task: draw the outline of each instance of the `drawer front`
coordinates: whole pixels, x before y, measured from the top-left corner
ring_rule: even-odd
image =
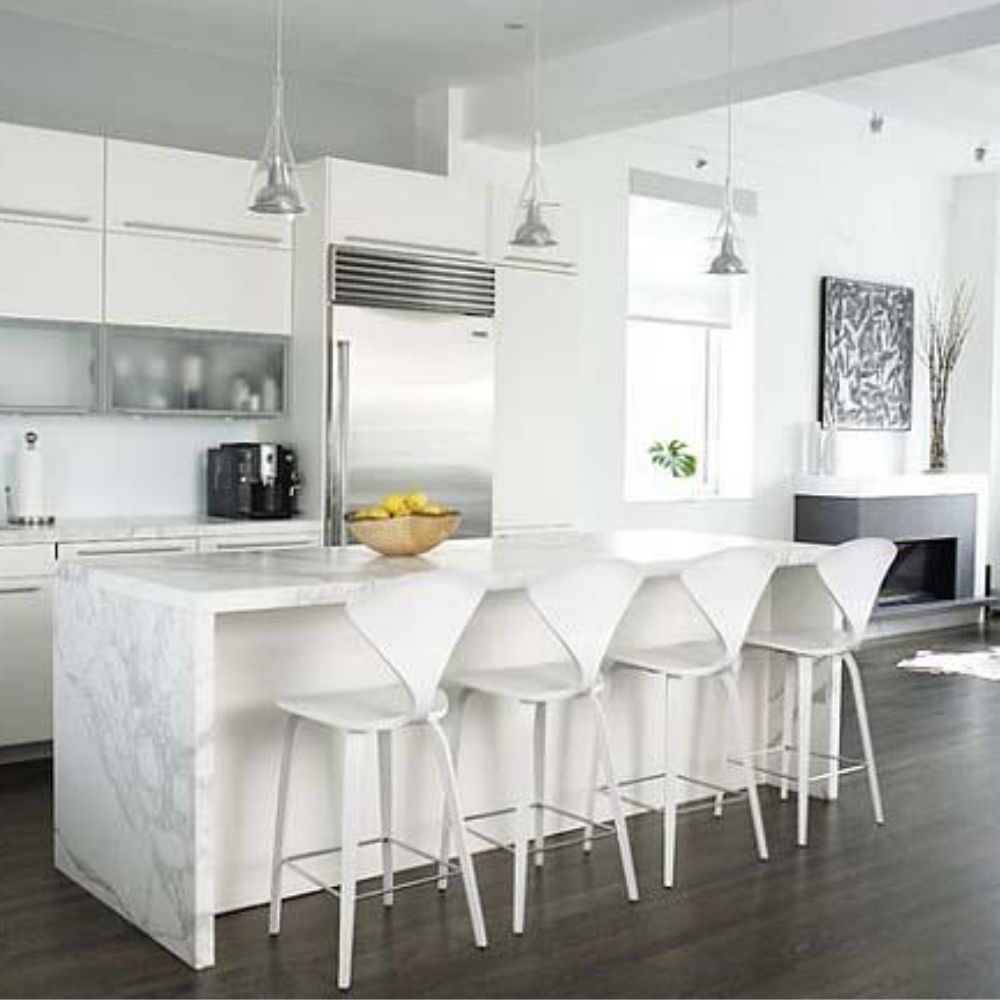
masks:
[[[50,740],[52,735],[52,620],[51,579],[36,577],[12,577],[0,579],[0,638],[3,644],[3,667],[0,671],[0,747]]]
[[[321,542],[316,534],[275,534],[203,537],[199,541],[199,552],[222,552],[261,551],[317,547]]]
[[[292,254],[288,250],[212,243],[166,237],[108,233],[106,317],[110,323],[249,333],[290,334],[291,327]]]
[[[56,548],[54,544],[39,544],[0,547],[0,581],[14,577],[46,577],[54,575],[56,566]]]
[[[94,562],[145,558],[190,553],[197,551],[196,539],[191,538],[175,538],[117,541],[100,541],[59,544],[57,557],[61,560],[69,560]]]

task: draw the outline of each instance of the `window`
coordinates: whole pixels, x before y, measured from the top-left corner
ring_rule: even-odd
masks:
[[[624,494],[627,502],[650,502],[679,498],[746,493],[749,483],[751,356],[745,306],[744,282],[706,275],[718,209],[637,195],[630,197],[628,320],[626,326],[625,364],[626,396]]]

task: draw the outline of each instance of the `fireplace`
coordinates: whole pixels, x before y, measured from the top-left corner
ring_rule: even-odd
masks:
[[[953,600],[957,597],[956,580],[958,541],[956,537],[896,541],[898,552],[887,574],[879,595],[878,606],[886,608],[946,600]]]
[[[817,492],[828,483],[817,476],[816,493],[797,493],[795,500],[795,538],[801,541],[837,544],[853,538],[877,536],[894,540],[899,550],[880,592],[877,609],[880,616],[919,614],[923,608],[956,606],[973,600],[977,593],[976,575],[977,496],[971,493],[942,493],[886,495],[830,495]],[[921,489],[936,485],[938,477],[917,477]]]

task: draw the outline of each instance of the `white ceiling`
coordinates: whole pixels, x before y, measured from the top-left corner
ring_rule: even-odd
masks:
[[[925,155],[952,163],[955,172],[975,167],[970,154],[975,145],[985,142],[992,148],[992,169],[1000,165],[1000,46],[993,46],[829,84],[817,89],[820,94],[857,110],[861,118],[876,109],[887,118],[883,138],[889,144],[895,131],[919,129],[934,137],[935,148],[926,150]]]
[[[504,31],[504,22],[529,20],[534,0],[285,0],[288,71],[416,96],[451,83],[465,83],[512,70],[525,63],[529,41],[523,33]],[[270,58],[273,34],[274,0],[0,0],[0,10],[242,61],[264,63]],[[633,35],[723,6],[727,0],[541,0],[545,50],[549,56],[563,55]]]

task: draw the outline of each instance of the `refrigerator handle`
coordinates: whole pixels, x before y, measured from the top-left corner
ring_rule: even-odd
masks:
[[[339,339],[336,343],[337,367],[337,391],[336,434],[332,442],[337,453],[332,456],[335,470],[333,503],[329,506],[334,519],[332,535],[335,545],[347,545],[347,533],[344,527],[344,516],[347,512],[347,482],[348,460],[347,444],[350,436],[351,406],[351,341]]]

